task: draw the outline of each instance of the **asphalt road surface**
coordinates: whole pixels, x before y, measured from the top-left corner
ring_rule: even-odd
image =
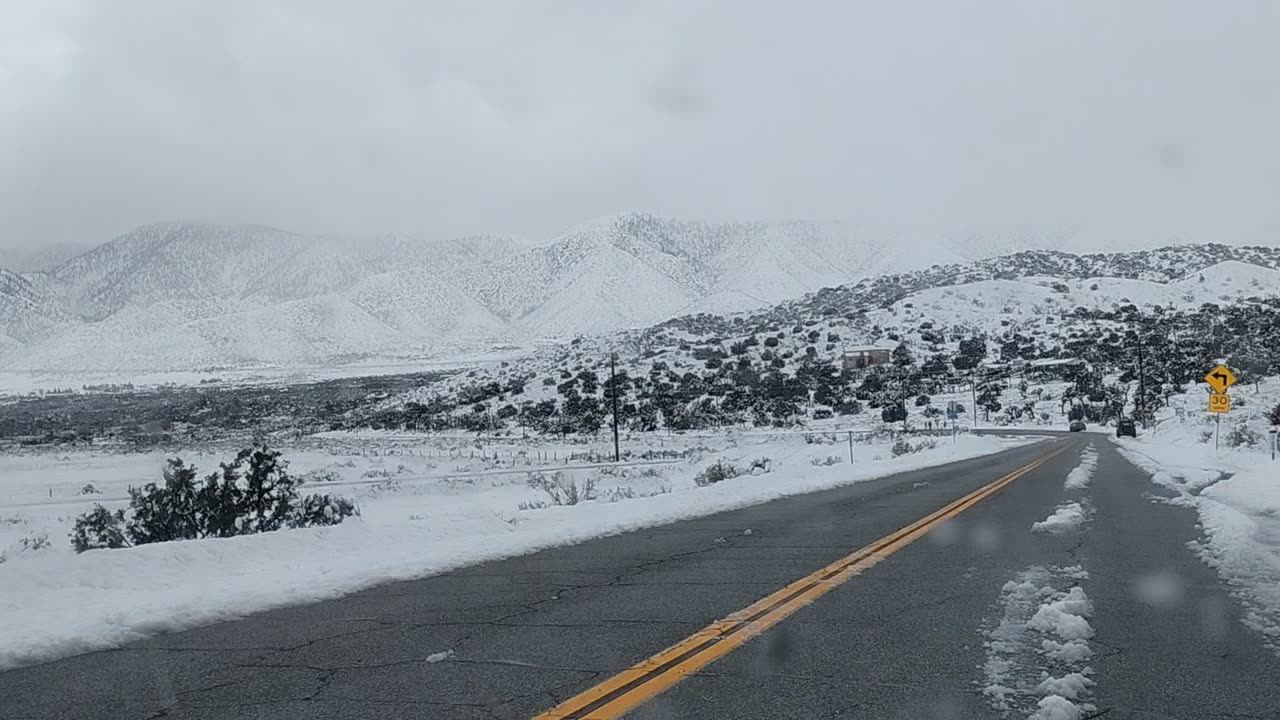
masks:
[[[1280,718],[1280,661],[1240,620],[1241,611],[1213,571],[1195,559],[1185,544],[1197,537],[1193,511],[1163,502],[1146,475],[1126,462],[1103,436],[1076,433],[980,458],[474,567],[426,579],[387,585],[336,600],[286,609],[0,674],[0,718],[110,719],[337,718],[631,718],[1025,718],[1035,706],[1035,695],[1012,696],[1009,711],[996,708],[989,693],[987,632],[1002,618],[1002,587],[1029,572],[1073,573],[1092,601],[1092,716],[1109,718]],[[1030,532],[1065,498],[1064,481],[1090,443],[1100,456],[1088,495],[1093,517],[1079,529],[1058,535]]]

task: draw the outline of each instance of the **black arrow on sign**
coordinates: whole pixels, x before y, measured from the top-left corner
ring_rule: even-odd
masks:
[[[1216,372],[1211,375],[1223,385],[1226,385],[1228,381],[1228,376],[1224,373],[1220,372]]]

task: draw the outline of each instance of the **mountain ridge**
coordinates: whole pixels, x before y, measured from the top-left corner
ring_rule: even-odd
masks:
[[[307,361],[322,364],[381,358],[439,358],[528,343],[537,338],[565,338],[695,322],[703,315],[760,312],[776,315],[799,303],[826,305],[834,314],[851,305],[882,304],[920,289],[1030,273],[1073,278],[1093,271],[1167,280],[1179,271],[1225,258],[1273,268],[1280,266],[1280,250],[1256,246],[1186,245],[1123,253],[1076,254],[1040,249],[991,258],[970,258],[936,238],[905,253],[904,238],[841,222],[769,221],[715,223],[627,213],[579,224],[546,245],[532,245],[508,236],[476,236],[436,241],[391,234],[360,239],[300,234],[265,226],[170,223],[148,224],[59,264],[47,272],[25,273],[0,270],[0,368],[24,373],[114,370],[183,370],[199,367],[288,364],[289,356],[269,343],[273,334]],[[152,352],[125,349],[125,341]]]

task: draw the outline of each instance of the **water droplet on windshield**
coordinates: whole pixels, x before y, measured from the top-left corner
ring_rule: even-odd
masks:
[[[989,553],[998,550],[1001,544],[1001,538],[999,530],[994,524],[983,522],[978,522],[972,529],[970,536],[973,544],[980,552]]]
[[[927,538],[933,542],[942,545],[951,545],[958,541],[961,535],[961,529],[958,522],[954,520],[949,520],[936,526],[928,533]]]
[[[1135,596],[1139,601],[1159,609],[1170,609],[1180,604],[1183,600],[1185,590],[1184,581],[1176,574],[1168,570],[1137,577],[1133,583],[1133,591]]]

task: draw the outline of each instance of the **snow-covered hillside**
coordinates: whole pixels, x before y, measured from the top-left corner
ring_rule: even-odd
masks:
[[[1122,414],[1154,411],[1223,359],[1254,378],[1280,369],[1280,249],[1180,246],[1146,252],[1078,256],[1060,252],[1034,252],[870,278],[755,311],[724,315],[703,313],[671,319],[645,329],[576,339],[573,343],[548,346],[527,359],[457,375],[409,393],[355,419],[356,424],[493,430],[521,426],[548,431],[594,431],[609,416],[608,357],[618,355],[621,416],[630,427],[686,429],[742,424],[783,425],[859,415],[923,425],[939,416],[949,400],[980,408],[982,422],[1064,424],[1071,409],[1089,422],[1107,422]],[[892,364],[866,372],[842,372],[839,357],[846,347],[872,345],[894,352]]]
[[[311,237],[258,226],[224,226],[169,223],[145,226],[40,273],[0,274],[0,368],[19,372],[146,371],[308,363],[331,364],[359,359],[441,357],[550,337],[562,338],[642,327],[690,312],[732,312],[761,308],[829,286],[855,281],[875,272],[919,268],[930,262],[962,260],[942,246],[903,256],[888,236],[875,236],[844,223],[700,223],[627,213],[582,224],[546,245],[531,247],[512,238],[483,236],[429,243],[395,235],[366,238]]]

